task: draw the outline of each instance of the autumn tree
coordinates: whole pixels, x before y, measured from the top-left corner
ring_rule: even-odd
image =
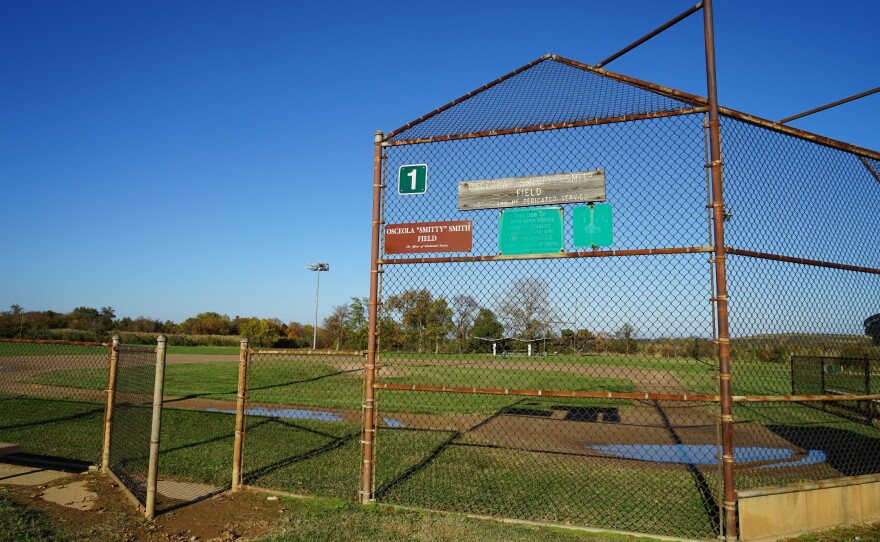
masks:
[[[435,352],[439,351],[440,342],[452,330],[452,311],[448,306],[445,299],[435,299],[427,289],[420,290],[407,290],[398,295],[390,296],[385,303],[386,310],[397,316],[397,320],[401,324],[407,346],[415,349],[419,352],[423,352],[427,344],[434,342]]]
[[[504,292],[502,299],[498,307],[498,311],[502,318],[503,324],[509,335],[525,339],[537,339],[544,335],[547,321],[552,320],[552,310],[550,305],[549,288],[545,280],[533,277],[519,279]]]

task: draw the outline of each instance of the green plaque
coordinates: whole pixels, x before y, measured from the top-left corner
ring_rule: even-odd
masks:
[[[613,245],[612,207],[609,203],[600,205],[578,206],[573,209],[573,237],[574,245],[578,247],[585,247],[594,246],[605,247]]]
[[[563,208],[551,207],[549,208],[532,208],[510,209],[504,210],[499,213],[499,253],[503,255],[546,254],[560,253],[564,247]]]
[[[425,194],[427,187],[427,165],[423,164],[416,164],[412,165],[404,165],[399,168],[399,194]]]

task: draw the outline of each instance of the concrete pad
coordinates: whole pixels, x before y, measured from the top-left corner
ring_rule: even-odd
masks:
[[[48,484],[58,479],[70,476],[69,473],[54,470],[0,463],[0,485],[29,486],[39,486]]]
[[[98,497],[97,493],[90,491],[87,487],[88,480],[81,480],[66,485],[51,487],[44,490],[42,496],[43,500],[67,507],[82,511],[86,511],[93,508]]]
[[[188,501],[194,501],[206,498],[221,491],[221,488],[204,484],[182,482],[169,480],[159,480],[157,490],[163,496],[174,499]]]

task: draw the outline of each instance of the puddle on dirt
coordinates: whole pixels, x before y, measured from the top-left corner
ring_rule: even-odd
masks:
[[[625,459],[651,462],[673,464],[708,465],[717,464],[719,451],[718,446],[711,444],[677,444],[663,445],[641,444],[616,444],[612,445],[593,445],[586,448]],[[735,447],[734,459],[738,463],[765,461],[775,461],[772,463],[756,466],[760,468],[795,467],[820,463],[826,461],[827,456],[822,450],[810,450],[804,455],[791,448],[753,447]],[[798,455],[803,455],[800,459],[792,461]]]
[[[288,408],[280,409],[250,408],[245,410],[245,414],[249,416],[256,416],[317,421],[338,422],[342,422],[346,421],[342,416],[335,412],[315,410],[299,409]],[[386,426],[392,428],[400,428],[405,427],[403,423],[393,418],[382,418]],[[230,414],[236,414],[236,411],[232,409],[227,409],[207,408],[206,411]]]

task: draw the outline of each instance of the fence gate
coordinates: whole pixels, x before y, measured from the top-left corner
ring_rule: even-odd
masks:
[[[158,491],[158,465],[164,385],[164,375],[166,352],[166,337],[160,336],[157,348],[126,346],[118,344],[118,338],[114,337],[110,363],[102,465],[104,472],[113,476],[135,504],[143,509],[146,518],[153,518],[157,507]]]
[[[875,259],[865,262],[857,253],[877,254],[877,228],[866,227],[866,208],[880,209],[880,185],[860,160],[876,168],[878,155],[724,109],[721,124],[732,195],[726,201],[710,176],[707,100],[549,54],[389,134],[376,134],[371,333],[367,360],[362,500],[694,538],[716,538],[735,510],[732,491],[846,475],[855,472],[816,447],[835,435],[874,442],[876,431],[801,405],[805,401],[828,401],[831,397],[792,397],[787,355],[812,348],[837,355],[846,346],[870,348],[859,325],[880,300]],[[814,241],[790,216],[778,187],[793,182],[815,182],[817,194],[829,177],[807,173],[806,156],[812,173],[833,166],[855,206],[850,216],[823,215],[823,224],[840,246],[824,253],[825,260],[843,259],[843,265],[785,256]],[[850,274],[834,281],[836,300],[820,294],[828,318],[804,319],[820,302],[803,303],[796,285],[812,292],[833,273]],[[835,228],[852,228],[874,239],[853,241]],[[725,281],[731,283],[730,339]],[[738,249],[721,243],[725,226]],[[862,463],[860,474],[879,471]]]

